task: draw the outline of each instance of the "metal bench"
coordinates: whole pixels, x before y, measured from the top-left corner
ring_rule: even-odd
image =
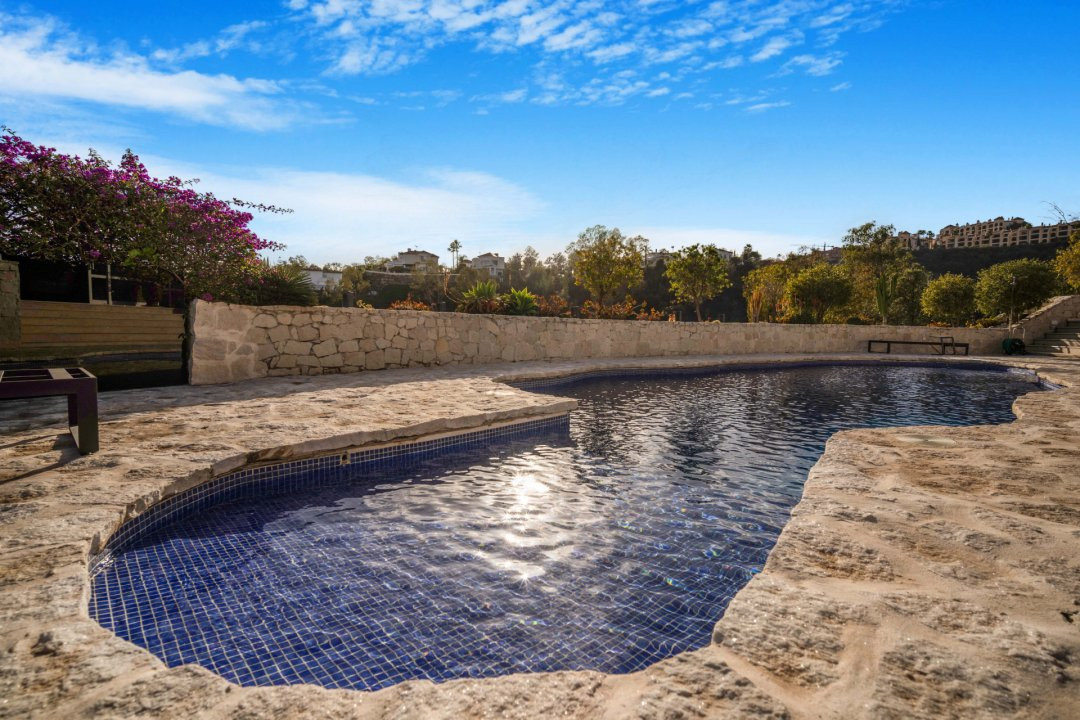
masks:
[[[963,350],[963,355],[969,355],[969,343],[957,343],[952,336],[938,336],[938,340],[914,341],[877,339],[867,341],[867,353],[879,352],[890,353],[893,345],[924,345],[934,349],[940,355],[945,355],[946,348],[950,349],[952,355],[956,355],[958,348]],[[874,344],[885,345],[884,351],[874,351]]]
[[[99,450],[97,387],[97,378],[83,368],[61,369],[24,369],[0,371],[0,400],[57,396],[66,396],[68,403],[68,420],[69,428],[81,454],[93,453]]]

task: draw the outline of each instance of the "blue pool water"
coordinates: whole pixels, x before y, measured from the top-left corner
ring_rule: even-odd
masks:
[[[1032,378],[1018,374],[923,367],[832,366],[608,379],[584,379],[534,389],[581,399],[569,427],[476,450],[452,452],[350,478],[327,487],[224,503],[150,532],[95,565],[90,612],[101,624],[174,665],[197,663],[243,685],[311,683],[338,688],[376,689],[414,678],[446,679],[568,669],[630,672],[682,651],[703,646],[731,598],[761,568],[829,435],[843,428],[928,424],[954,425],[1009,422],[1013,398],[1034,389]]]

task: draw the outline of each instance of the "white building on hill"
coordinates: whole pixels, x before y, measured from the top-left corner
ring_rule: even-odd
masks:
[[[439,266],[439,257],[432,253],[426,251],[409,249],[405,251],[397,254],[393,259],[389,261],[386,267],[388,271],[393,271],[402,270],[407,272],[411,272],[418,268],[422,268],[432,271],[437,270]]]
[[[498,255],[493,253],[484,253],[467,262],[467,266],[480,272],[485,272],[491,277],[497,279],[503,279],[505,272],[505,259]]]
[[[330,285],[337,285],[341,283],[343,273],[335,271],[325,271],[312,269],[308,269],[304,271],[310,279],[313,287],[317,290],[321,290]]]

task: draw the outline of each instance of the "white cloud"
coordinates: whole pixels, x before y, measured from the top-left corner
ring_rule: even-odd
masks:
[[[295,119],[289,109],[274,97],[282,90],[276,82],[251,78],[244,79],[224,74],[212,75],[189,71],[162,71],[153,68],[145,57],[129,53],[104,56],[62,29],[50,19],[1,16],[3,28],[0,32],[0,94],[29,98],[51,98],[83,101],[174,114],[202,122],[260,130],[280,129],[291,124]]]
[[[803,69],[808,75],[817,76],[824,76],[829,74],[837,67],[842,64],[842,53],[833,52],[823,56],[817,56],[810,54],[804,54],[793,57],[782,66],[778,74],[787,74],[793,72],[797,69]]]
[[[712,32],[714,28],[712,23],[704,19],[698,18],[679,21],[669,28],[664,31],[664,33],[677,38],[686,38],[697,37]]]
[[[750,57],[751,62],[761,62],[777,56],[781,54],[790,47],[801,42],[801,36],[794,34],[792,35],[774,37],[767,41],[761,49]]]
[[[229,52],[246,44],[252,49],[259,49],[258,44],[247,42],[250,34],[268,26],[264,21],[250,21],[243,23],[235,24],[225,28],[214,38],[210,40],[202,40],[186,44],[180,48],[162,49],[155,50],[151,55],[152,59],[174,65],[191,59],[207,57],[212,55],[223,56]]]
[[[744,64],[744,58],[738,54],[721,60],[707,63],[702,67],[703,70],[722,69],[732,69],[740,66]]]
[[[516,103],[524,101],[527,96],[527,90],[523,88],[502,93],[498,96],[499,101],[506,103]]]
[[[751,113],[761,113],[770,110],[789,106],[792,104],[787,101],[777,101],[773,102],[768,102],[758,103],[750,105],[745,108],[746,112]]]
[[[623,58],[635,52],[636,48],[636,44],[629,42],[625,42],[598,48],[587,53],[587,55],[597,63],[604,63]]]
[[[847,90],[852,87],[852,82],[846,81],[837,84],[829,88],[830,92],[839,92]]]
[[[591,46],[596,44],[603,36],[602,32],[594,28],[587,22],[581,22],[565,28],[560,32],[545,39],[544,48],[550,51],[559,51]]]
[[[833,7],[829,9],[823,14],[815,18],[811,21],[810,26],[816,28],[830,26],[842,22],[852,15],[855,9],[854,6],[848,3],[844,3]]]
[[[332,68],[332,72],[344,74],[378,74],[391,73],[410,64],[415,60],[415,56],[408,51],[400,49],[398,41],[393,38],[387,39],[362,37],[351,42]]]
[[[527,237],[544,203],[519,185],[487,173],[440,168],[424,170],[411,180],[393,179],[358,173],[320,172],[285,168],[263,167],[236,169],[198,167],[164,158],[143,157],[152,174],[201,178],[198,188],[224,198],[235,197],[294,209],[290,215],[257,214],[252,226],[262,237],[287,244],[286,254],[302,254],[315,262],[356,261],[367,255],[388,255],[410,246],[424,246],[438,254],[452,237],[467,238],[470,246],[489,245],[502,249],[508,238]]]

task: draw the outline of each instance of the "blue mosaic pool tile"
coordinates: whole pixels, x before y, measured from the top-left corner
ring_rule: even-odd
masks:
[[[799,428],[795,464],[738,456],[745,435],[724,446],[729,414],[746,403],[727,401],[687,425],[696,445],[678,459],[642,452],[682,442],[671,434],[695,400],[753,382],[749,373],[737,383],[713,383],[709,392],[669,395],[674,391],[651,382],[651,401],[676,396],[674,415],[641,412],[641,405],[610,427],[601,427],[585,406],[571,443],[568,417],[550,418],[388,447],[359,450],[238,470],[165,500],[120,528],[93,562],[89,613],[102,625],[159,656],[169,667],[194,662],[240,685],[313,683],[325,687],[373,690],[411,679],[448,679],[572,669],[630,672],[709,641],[716,620],[735,593],[759,572],[824,438],[843,425],[823,427],[818,410],[802,407],[805,384],[793,383],[788,408],[798,408],[821,436],[811,442]],[[520,515],[510,515],[516,475],[488,472],[507,467],[562,483],[551,507],[525,503]],[[901,392],[874,423],[897,422],[897,408],[909,406],[919,422],[938,418]],[[568,508],[583,495],[605,498],[602,510],[550,518],[544,508]],[[546,555],[543,545],[567,528],[592,540],[562,544],[563,555]],[[729,471],[742,461],[756,479],[749,496],[721,494],[744,481]],[[562,476],[546,460],[571,455],[585,464]],[[778,413],[759,412],[753,435],[766,437]],[[1008,418],[1007,402],[997,409],[977,403],[987,420]],[[865,399],[856,387],[849,407],[862,423]],[[682,473],[673,485],[658,484],[666,464]],[[686,368],[686,376],[733,372],[733,368]],[[589,465],[594,446],[613,453],[599,465]],[[523,579],[513,568],[543,565],[543,572]],[[642,378],[658,374],[646,370],[601,374]],[[850,391],[846,370],[831,391]],[[614,472],[619,452],[631,457],[629,466]],[[954,407],[931,398],[926,408]],[[472,483],[483,492],[453,492]],[[524,543],[506,541],[507,527]],[[546,382],[557,387],[577,377]],[[535,521],[534,535],[520,532]]]

